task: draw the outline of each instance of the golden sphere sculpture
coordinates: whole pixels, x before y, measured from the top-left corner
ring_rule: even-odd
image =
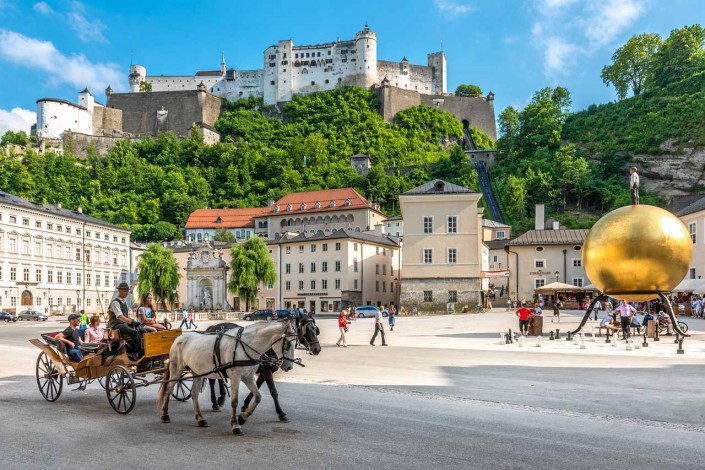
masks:
[[[632,205],[617,209],[607,214],[597,221],[586,237],[583,249],[583,263],[587,276],[597,289],[615,298],[631,301],[644,301],[658,297],[657,292],[669,292],[680,283],[689,270],[693,249],[693,244],[688,230],[679,218],[664,209],[647,205]]]

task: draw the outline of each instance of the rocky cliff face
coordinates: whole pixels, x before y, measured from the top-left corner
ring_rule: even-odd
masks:
[[[661,145],[664,154],[658,155],[635,154],[633,160],[639,168],[639,172],[641,176],[641,184],[644,189],[658,194],[667,199],[673,196],[679,196],[705,190],[705,148],[692,148],[686,147],[678,148],[673,145],[673,141],[668,141]],[[628,175],[628,166],[624,172]]]

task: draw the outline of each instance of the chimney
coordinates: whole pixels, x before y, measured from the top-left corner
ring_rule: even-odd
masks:
[[[380,235],[384,235],[384,224],[378,224],[374,225],[374,232]]]
[[[267,203],[267,207],[270,207],[274,206],[275,201],[270,199]]]
[[[537,204],[535,207],[535,230],[545,230],[545,222],[544,218],[545,214],[545,208],[544,204]]]
[[[83,213],[82,210],[82,209],[83,208],[79,207],[78,206],[77,211],[80,215],[81,214]]]
[[[560,222],[558,221],[553,221],[553,230],[559,230],[560,228]]]

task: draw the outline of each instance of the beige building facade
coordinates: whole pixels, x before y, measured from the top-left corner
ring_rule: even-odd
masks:
[[[434,180],[400,195],[400,205],[404,222],[404,232],[402,278],[400,298],[401,307],[410,312],[418,311],[437,312],[452,309],[456,311],[466,306],[474,310],[480,303],[482,260],[482,209],[477,206],[482,194],[460,186],[440,180]]]
[[[690,267],[686,279],[698,279],[705,275],[705,196],[704,196],[676,212],[676,214],[688,229],[693,243],[693,253]]]

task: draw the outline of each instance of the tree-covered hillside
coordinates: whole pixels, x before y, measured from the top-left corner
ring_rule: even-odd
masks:
[[[261,206],[290,192],[353,186],[392,215],[398,212],[398,194],[436,177],[477,188],[476,174],[469,169],[467,158],[457,145],[463,134],[461,124],[450,114],[434,108],[418,106],[400,112],[394,123],[386,123],[377,112],[379,104],[374,94],[361,88],[352,87],[295,98],[283,108],[284,119],[274,118],[272,110],[263,108],[259,100],[246,100],[228,104],[216,127],[222,134],[222,143],[207,147],[197,132],[184,139],[170,133],[135,142],[121,141],[104,158],[91,151],[86,159],[75,158],[67,148],[63,156],[52,153],[38,154],[31,148],[20,155],[0,156],[0,188],[28,199],[48,203],[62,202],[65,208],[81,207],[89,214],[132,229],[137,240],[164,240],[176,237],[191,211],[205,207],[248,207]],[[373,166],[366,177],[360,177],[350,165],[350,157],[357,153],[371,154]],[[474,131],[477,140],[489,145],[493,143],[479,131]],[[15,135],[7,135],[7,142],[17,140]]]
[[[601,75],[606,85],[614,86],[620,101],[591,106],[586,110],[571,114],[569,91],[561,87],[540,89],[522,111],[509,107],[499,115],[499,125],[502,137],[498,141],[497,166],[492,173],[507,218],[520,230],[531,226],[532,208],[535,203],[547,203],[549,216],[558,218],[569,227],[588,227],[602,213],[629,203],[626,178],[628,165],[634,163],[636,156],[652,155],[656,158],[684,148],[705,147],[705,31],[699,24],[674,30],[664,41],[656,34],[643,34],[632,37],[625,45],[616,50],[611,63],[604,68]],[[664,205],[666,201],[663,195],[649,194],[642,185],[642,203]]]

